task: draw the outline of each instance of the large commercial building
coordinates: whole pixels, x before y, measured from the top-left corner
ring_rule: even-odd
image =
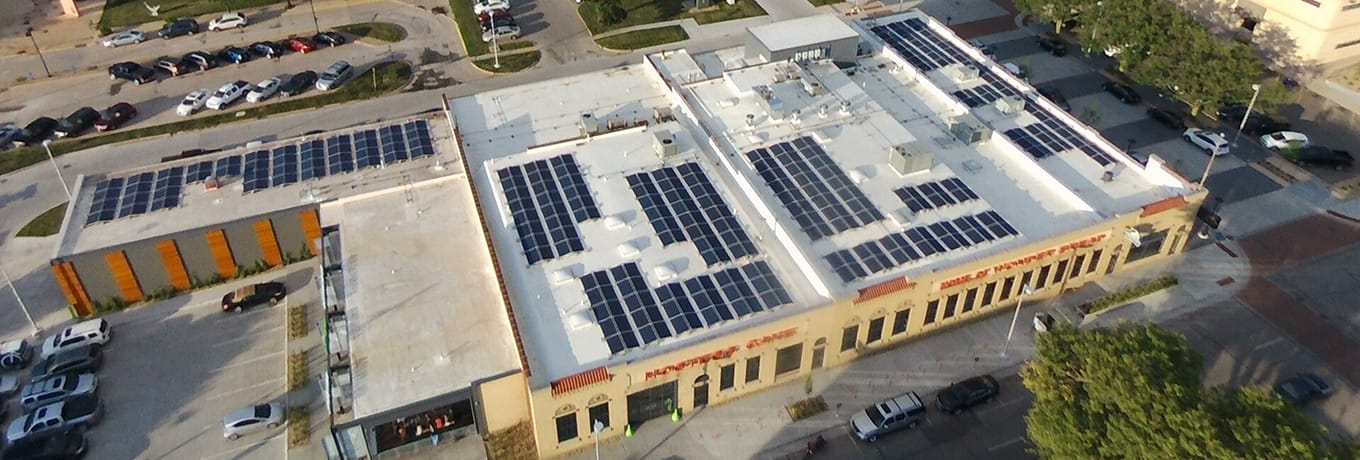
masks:
[[[1250,41],[1278,66],[1291,73],[1315,71],[1314,66],[1330,67],[1355,63],[1360,56],[1360,2],[1348,0],[1218,0],[1211,2],[1188,2],[1180,0],[1175,2],[1189,12],[1212,24]]]
[[[678,50],[652,53],[636,64],[454,99],[444,119],[424,119],[266,146],[262,153],[235,151],[194,162],[242,160],[245,171],[217,173],[224,181],[216,191],[173,192],[184,198],[155,218],[121,215],[129,191],[113,199],[97,185],[82,184],[54,265],[73,299],[125,293],[131,275],[142,291],[166,284],[155,265],[221,275],[232,264],[306,244],[320,259],[331,369],[326,378],[334,421],[328,452],[339,459],[405,455],[466,437],[529,423],[540,457],[556,457],[633,429],[655,429],[646,421],[740,397],[975,318],[1012,308],[1022,297],[1040,299],[1183,250],[1205,193],[1153,157],[1141,164],[1008,73],[939,23],[917,12],[849,24],[829,16],[754,28],[743,46],[699,54]],[[181,262],[138,255],[119,265],[109,253],[139,254],[163,246],[176,245]],[[192,224],[153,223],[176,215],[193,215]],[[116,211],[106,222],[98,210],[110,199]],[[101,237],[104,227],[132,236]],[[330,169],[350,161],[349,173]]]

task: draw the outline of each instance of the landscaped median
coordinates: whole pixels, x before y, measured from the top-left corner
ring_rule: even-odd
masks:
[[[578,12],[592,34],[598,34],[627,27],[691,18],[697,22],[703,24],[760,16],[767,14],[754,0],[735,0],[734,4],[728,5],[726,0],[713,1],[714,6],[698,9],[686,10],[684,6],[687,1],[683,0],[585,0],[578,7]]]
[[[67,203],[63,203],[44,212],[32,220],[19,230],[16,236],[21,237],[42,237],[54,235],[59,232],[61,223],[64,217]]]
[[[367,22],[340,26],[335,28],[335,30],[345,32],[356,36],[360,38],[368,38],[379,41],[391,43],[403,40],[407,35],[405,29],[398,25],[384,22]]]
[[[1170,275],[1166,275],[1135,286],[1097,298],[1078,306],[1078,310],[1085,315],[1089,315],[1115,307],[1123,305],[1141,297],[1178,285],[1178,279]]]
[[[600,46],[608,50],[617,51],[630,51],[659,45],[687,40],[689,36],[681,26],[665,26],[657,28],[637,30],[594,39]]]
[[[338,90],[303,98],[289,99],[265,105],[246,108],[159,125],[135,129],[121,130],[99,135],[93,135],[53,142],[50,147],[54,156],[109,144],[166,134],[203,129],[230,123],[235,120],[264,118],[271,115],[319,108],[334,104],[375,98],[400,89],[411,81],[412,69],[408,63],[401,61],[389,61],[376,64],[368,70],[356,76]],[[47,159],[46,154],[41,146],[32,146],[13,150],[0,155],[0,174],[6,174]]]
[[[485,71],[495,73],[512,73],[521,71],[529,68],[537,64],[541,58],[541,52],[535,50],[531,51],[511,54],[501,53],[499,57],[500,68],[495,67],[497,62],[495,57],[489,57],[475,60],[473,64]]]

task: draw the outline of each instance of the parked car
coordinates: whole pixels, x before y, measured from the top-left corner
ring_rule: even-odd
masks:
[[[305,37],[295,37],[288,40],[288,47],[295,52],[302,53],[307,53],[316,49],[316,43],[309,38]]]
[[[33,349],[24,339],[17,339],[8,342],[0,343],[0,370],[17,370],[22,369],[28,365],[31,361],[33,356]]]
[[[50,138],[58,123],[56,120],[48,117],[39,117],[28,124],[17,134],[13,138],[13,143],[21,146],[38,144]]]
[[[271,78],[258,82],[254,87],[246,96],[247,102],[254,103],[263,101],[273,95],[278,91],[281,81],[279,78]]]
[[[282,84],[279,91],[284,96],[291,96],[305,92],[308,88],[312,87],[317,80],[318,76],[316,72],[312,71],[305,71],[294,75],[288,79],[288,81]]]
[[[285,419],[285,409],[280,403],[268,403],[255,405],[237,410],[225,416],[223,420],[224,438],[234,440],[244,435],[259,431],[263,429],[273,429],[283,424]]]
[[[214,55],[200,51],[195,51],[189,53],[184,56],[183,60],[197,67],[199,71],[210,69],[216,67],[218,64],[218,60]]]
[[[495,10],[506,11],[510,9],[510,3],[506,0],[474,0],[473,5],[474,9],[474,13],[480,15],[491,10]]]
[[[925,416],[926,408],[919,397],[914,391],[906,393],[870,406],[850,416],[850,427],[858,439],[869,442],[874,442],[881,436],[906,428],[915,428]]]
[[[261,41],[250,45],[249,50],[251,53],[264,58],[270,58],[280,56],[285,53],[285,48],[274,42],[266,41]]]
[[[990,57],[994,57],[994,52],[993,48],[989,45],[980,40],[975,39],[969,41],[969,44],[973,46],[983,53],[986,56]]]
[[[1343,150],[1338,150],[1322,146],[1312,145],[1297,149],[1284,149],[1280,151],[1281,156],[1297,164],[1306,165],[1312,165],[1330,167],[1340,170],[1346,169],[1353,166],[1354,159],[1350,152]]]
[[[101,132],[115,129],[121,126],[137,114],[137,110],[132,104],[125,102],[120,102],[111,106],[101,113],[100,117],[95,123],[96,130]]]
[[[221,61],[239,64],[247,62],[251,59],[250,53],[246,50],[235,46],[227,46],[216,55]]]
[[[1028,79],[1028,74],[1024,69],[1013,63],[1007,62],[1006,63],[1002,63],[1002,67],[1009,73],[1021,79]]]
[[[54,135],[58,138],[75,137],[92,127],[96,121],[100,118],[100,114],[97,110],[90,107],[82,107],[60,120],[54,131]]]
[[[104,345],[111,340],[112,332],[107,320],[99,318],[81,322],[67,327],[57,333],[50,336],[44,340],[40,356],[46,358],[62,352],[95,344]]]
[[[167,72],[172,76],[178,76],[189,71],[193,67],[197,67],[184,62],[182,59],[165,56],[162,56],[156,60],[154,67]]]
[[[1036,89],[1039,94],[1053,102],[1056,105],[1065,111],[1069,111],[1071,110],[1069,102],[1061,92],[1057,88],[1053,87],[1044,86],[1036,88]]]
[[[137,30],[128,30],[110,36],[102,40],[101,44],[106,47],[110,48],[134,44],[140,43],[147,38],[146,34]]]
[[[48,430],[42,433],[29,436],[9,446],[0,457],[0,460],[68,460],[82,458],[87,448],[87,441],[84,427],[76,426],[52,430]]]
[[[325,44],[332,47],[342,45],[347,43],[347,39],[340,33],[332,31],[325,31],[316,35],[311,39],[318,44]]]
[[[1262,135],[1259,139],[1262,145],[1269,150],[1276,151],[1286,148],[1292,147],[1297,148],[1307,147],[1309,144],[1309,139],[1305,134],[1293,131],[1280,131],[1265,135]]]
[[[1041,49],[1048,51],[1051,55],[1059,57],[1064,56],[1068,53],[1068,48],[1066,43],[1062,41],[1057,37],[1052,35],[1045,35],[1036,38],[1036,42]]]
[[[222,299],[222,311],[227,312],[240,312],[245,309],[266,303],[276,304],[286,296],[286,288],[281,282],[266,282],[245,286],[226,294]]]
[[[1182,116],[1179,114],[1170,110],[1166,110],[1155,107],[1149,107],[1146,112],[1147,117],[1167,127],[1176,131],[1184,131],[1187,127]]]
[[[122,79],[130,81],[137,85],[153,81],[155,77],[153,70],[134,62],[120,62],[109,67],[108,71],[111,80]]]
[[[94,395],[82,395],[41,407],[13,421],[6,431],[6,440],[12,444],[29,436],[69,427],[87,427],[97,424],[103,416],[104,409],[101,401]]]
[[[75,349],[56,354],[39,360],[30,371],[30,376],[35,379],[62,373],[75,373],[92,372],[97,370],[103,365],[102,346],[89,346]]]
[[[187,35],[193,35],[199,31],[199,23],[193,19],[180,19],[162,27],[159,32],[159,36],[164,39],[172,38]]]
[[[56,375],[34,381],[24,387],[20,395],[20,403],[23,410],[30,411],[49,404],[67,399],[75,396],[93,394],[98,390],[98,379],[94,373],[86,373],[72,373]]]
[[[246,16],[238,12],[227,13],[210,21],[207,27],[209,31],[219,31],[228,29],[245,27],[248,23]]]
[[[999,394],[999,384],[991,375],[982,375],[952,384],[938,393],[936,400],[937,406],[943,411],[952,414],[992,400]]]
[[[1110,81],[1108,81],[1102,84],[1102,89],[1124,103],[1130,105],[1134,105],[1141,102],[1141,96],[1130,86]]]
[[[489,18],[480,22],[481,29],[483,33],[490,31],[495,28],[502,27],[518,27],[513,16],[508,14],[504,15],[497,15],[493,18]]]
[[[14,139],[19,133],[21,130],[18,126],[13,123],[0,124],[0,152],[10,147]]]
[[[494,29],[483,32],[482,36],[483,42],[490,42],[494,40],[502,40],[515,39],[519,37],[521,32],[520,27],[513,25],[508,25],[504,26],[499,26]]]
[[[234,82],[228,83],[222,86],[209,98],[205,104],[206,108],[214,110],[222,110],[238,100],[243,96],[252,88],[248,82],[239,80]]]
[[[1324,379],[1314,374],[1305,372],[1297,374],[1275,385],[1274,389],[1276,393],[1286,401],[1295,406],[1302,406],[1314,399],[1320,399],[1331,395],[1334,390]]]
[[[187,95],[176,108],[177,114],[181,116],[189,116],[203,108],[211,94],[210,90],[206,89],[202,89],[191,92]]]
[[[337,88],[352,76],[353,68],[347,61],[338,61],[327,68],[316,81],[315,86],[318,90],[325,91]]]
[[[1227,154],[1230,149],[1229,143],[1223,135],[1196,128],[1188,128],[1183,133],[1183,138],[1188,142],[1200,148],[1207,154],[1218,156]]]

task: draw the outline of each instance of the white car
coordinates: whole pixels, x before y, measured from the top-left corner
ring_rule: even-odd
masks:
[[[243,13],[228,13],[210,21],[207,27],[209,31],[219,31],[234,28],[240,28],[245,26],[249,23]]]
[[[284,407],[278,403],[266,403],[243,408],[226,415],[223,420],[224,435],[225,439],[234,440],[244,435],[265,429],[273,429],[284,423],[285,413]]]
[[[519,27],[515,25],[503,25],[495,28],[482,34],[482,38],[484,42],[490,42],[494,39],[499,40],[505,40],[519,38],[521,31]]]
[[[491,10],[507,10],[511,8],[508,0],[473,0],[474,14],[481,15]]]
[[[206,102],[205,107],[214,110],[220,110],[227,107],[242,97],[251,89],[251,85],[247,82],[243,81],[237,81],[223,85]]]
[[[1214,133],[1196,128],[1190,128],[1184,131],[1183,136],[1186,141],[1200,148],[1207,154],[1218,156],[1227,154],[1230,149],[1229,143],[1223,135],[1218,133]]]
[[[102,45],[110,48],[140,43],[147,38],[146,34],[137,30],[127,30],[113,35],[103,40]]]
[[[92,345],[104,345],[111,339],[111,332],[109,323],[103,319],[94,319],[81,322],[67,327],[45,339],[42,343],[40,358],[46,358],[62,352]]]
[[[186,96],[176,108],[177,114],[181,116],[189,116],[203,108],[211,93],[209,89],[201,89],[192,92]]]
[[[1275,151],[1290,147],[1304,148],[1310,145],[1308,137],[1304,134],[1292,131],[1281,131],[1261,136],[1259,139],[1262,145],[1270,150]]]
[[[254,103],[262,101],[274,95],[278,90],[282,81],[278,78],[269,78],[258,83],[246,96],[247,102]]]

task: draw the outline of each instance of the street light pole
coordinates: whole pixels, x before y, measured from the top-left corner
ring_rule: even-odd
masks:
[[[1254,104],[1258,97],[1262,86],[1259,84],[1252,84],[1253,95],[1238,127],[1230,147],[1236,147],[1239,138],[1252,111]],[[1215,148],[1208,162],[1200,180],[1199,185],[1203,188],[1215,159],[1222,153],[1219,149]]]
[[[313,0],[308,0],[311,11],[312,17],[314,22],[314,26],[316,29],[317,35],[321,33],[319,26],[319,22],[317,18]]]
[[[50,147],[51,141],[49,140],[44,140],[41,144],[44,148],[49,158],[50,163],[53,167],[65,192],[69,203],[72,199],[72,194],[69,187],[65,181],[60,169],[56,163]]]
[[[500,68],[497,37],[495,19],[495,9],[490,9],[490,17],[492,40],[491,39],[493,54],[493,58],[494,62],[493,66],[496,70]]]
[[[30,38],[46,74],[49,79],[52,75],[39,46],[33,33],[33,28],[28,28],[25,35]]]
[[[31,326],[33,336],[37,336],[41,333],[41,329],[37,325],[26,306],[6,270],[0,267],[0,272],[4,277],[6,283],[10,288],[15,298],[21,309]]]
[[[595,453],[596,459],[599,460],[600,458],[599,443],[599,436],[603,429],[605,428],[602,422],[598,420],[593,420],[592,430],[594,435]]]
[[[1012,322],[1005,342],[1000,356],[1005,357],[1016,326],[1025,296],[1034,293],[1034,289],[1027,283],[1022,285],[1022,291],[1018,297],[1018,299]]]

